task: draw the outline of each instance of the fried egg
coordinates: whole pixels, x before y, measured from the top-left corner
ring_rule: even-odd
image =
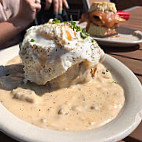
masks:
[[[71,28],[71,26],[67,23],[61,23],[53,24],[51,19],[49,22],[43,25],[38,26],[34,26],[27,30],[23,41],[20,47],[20,51],[19,53],[21,58],[24,65],[25,77],[25,81],[30,81],[35,83],[39,85],[44,85],[48,82],[62,75],[70,68],[74,65],[78,64],[82,62],[87,62],[87,68],[91,70],[92,68],[98,64],[100,60],[104,55],[104,53],[102,49],[98,46],[97,42],[93,40],[93,42],[91,37],[88,37],[84,39],[80,36],[80,31],[77,32]]]

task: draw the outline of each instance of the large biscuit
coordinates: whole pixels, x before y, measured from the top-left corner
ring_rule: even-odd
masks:
[[[91,8],[90,6],[89,12],[94,11],[103,11],[101,12],[107,11],[111,11],[115,13],[117,12],[115,11],[117,11],[114,3],[108,2],[94,2],[93,4],[92,2]]]

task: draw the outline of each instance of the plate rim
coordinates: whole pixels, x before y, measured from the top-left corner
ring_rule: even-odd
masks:
[[[118,40],[111,40],[103,38],[104,37],[101,38],[93,36],[92,37],[96,40],[101,42],[112,43],[112,44],[117,43],[124,44],[125,46],[125,44],[129,45],[133,45],[137,44],[142,43],[142,32],[138,30],[132,29],[134,28],[129,28],[124,26],[120,26],[120,28],[119,26],[117,30],[119,30],[119,28],[128,29],[126,30],[133,31],[133,33],[134,35],[133,36],[137,37],[140,39],[138,40],[132,40],[131,42],[126,40],[122,41]],[[141,38],[138,37],[138,33],[140,37],[141,35]],[[128,35],[132,35],[133,34],[131,34]]]
[[[10,112],[0,103],[0,116],[3,116],[1,117],[0,118],[0,131],[1,131],[13,138],[17,140],[31,141],[54,142],[60,142],[64,140],[64,141],[73,142],[85,142],[89,141],[90,142],[94,142],[94,139],[91,139],[95,133],[99,135],[100,137],[100,132],[105,128],[110,128],[112,123],[117,126],[117,124],[115,124],[117,121],[117,119],[115,119],[111,122],[97,129],[78,132],[65,132],[47,129],[40,128],[22,120],[21,119],[16,117],[15,115]],[[104,139],[99,137],[94,137],[99,139],[96,140],[99,141],[103,141],[107,142],[116,141],[122,139],[133,131],[138,125],[141,121],[142,117],[142,103],[140,107],[141,108],[137,108],[137,112],[135,112],[135,116],[132,117],[134,117],[133,124],[131,121],[131,125],[126,129],[122,132],[118,134],[114,134],[114,132],[113,131],[109,131],[111,132],[113,136],[111,137],[106,137],[108,136],[104,134]],[[106,58],[104,62],[108,63],[110,62],[106,60],[111,60],[113,61],[111,64],[115,62],[119,63],[124,70],[127,70],[131,74],[130,76],[135,79],[140,88],[139,89],[140,93],[142,93],[142,87],[140,82],[137,78],[132,72],[132,71],[128,69],[125,65],[118,60],[108,55],[106,55]],[[0,52],[0,57],[5,56],[6,56],[6,53],[10,52],[10,54],[13,53],[12,55],[14,56],[14,52],[17,52],[18,54],[18,46],[15,46],[4,50]],[[51,136],[52,136],[52,140],[51,138],[49,140],[44,137],[45,138],[41,137],[47,135],[47,132],[50,138]],[[15,124],[11,122],[16,121],[16,125],[17,123],[16,128],[15,126],[14,128]],[[4,118],[6,117],[1,115],[8,115],[8,118]],[[69,140],[68,137],[72,137],[72,140]],[[26,130],[24,129],[21,130],[21,125],[23,129],[24,128],[26,127]],[[7,120],[12,123],[10,123],[8,124],[6,120]],[[61,139],[63,140],[59,140],[59,136]],[[122,112],[123,114],[123,110],[122,108]],[[40,132],[40,135],[39,133],[37,132]],[[101,133],[101,134],[102,136],[103,134]]]
[[[132,42],[124,40],[123,42],[119,40],[112,40],[104,39],[104,37],[100,37],[90,36],[93,38],[97,41],[101,43],[100,44],[106,45],[105,44],[105,42],[108,46],[108,44],[112,45],[110,44],[115,44],[116,43],[117,44],[118,43],[125,46],[128,45],[126,46],[131,45],[135,45],[141,43],[142,43],[142,31],[136,30],[135,29],[126,27],[126,26],[121,25],[116,29],[122,28],[126,28],[124,29],[130,30],[134,32],[138,32],[140,34],[141,38],[140,39],[137,35],[133,35],[139,38],[139,40],[133,40]],[[81,26],[83,28],[85,23],[86,23],[85,21],[84,23],[80,23],[79,26]],[[77,23],[78,25],[78,22]]]

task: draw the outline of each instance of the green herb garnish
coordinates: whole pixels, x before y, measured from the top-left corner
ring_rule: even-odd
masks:
[[[88,37],[84,34],[86,33],[80,32],[80,36],[84,39]]]
[[[30,42],[34,42],[36,40],[32,39],[31,38]]]
[[[109,72],[108,68],[107,70],[106,68],[106,72]]]
[[[73,21],[73,19],[72,15],[70,15],[70,19],[71,19],[70,23],[70,27],[75,31],[77,32],[80,31],[80,36],[84,39],[88,37],[89,36],[91,36],[86,32],[86,28],[81,29],[81,27],[79,26],[77,26],[76,22]]]
[[[80,26],[76,26],[76,32],[81,31],[81,27]]]
[[[91,36],[86,32],[86,28],[83,28],[80,34],[83,39],[88,38],[86,37]]]
[[[117,84],[119,83],[115,80],[112,82]]]
[[[103,72],[102,70],[102,74],[105,74],[104,70]]]
[[[70,24],[71,27],[74,31],[76,28],[76,22],[71,21]]]
[[[70,21],[70,26],[73,30],[77,32],[80,31],[81,31],[81,27],[76,25],[76,22]]]
[[[83,28],[82,31],[84,33],[86,33],[86,28]]]
[[[54,18],[52,22],[52,24],[54,24],[61,23],[59,22],[61,21],[56,18]]]
[[[69,21],[64,21],[64,24],[67,24],[68,22]]]
[[[93,39],[90,40],[93,42],[95,42],[95,40]]]
[[[84,39],[88,37],[89,36],[91,36],[86,32],[80,32],[81,37]]]

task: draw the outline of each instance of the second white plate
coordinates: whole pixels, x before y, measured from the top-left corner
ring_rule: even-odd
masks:
[[[92,36],[100,45],[109,46],[117,47],[132,46],[136,45],[140,43],[142,43],[142,32],[140,31],[135,30],[130,28],[120,26],[117,30],[117,34],[115,35],[108,36],[104,37],[101,38]],[[82,27],[80,28],[85,28],[86,26],[86,22],[82,23],[78,25]]]
[[[122,139],[128,135],[137,127],[140,122],[142,118],[142,88],[141,84],[134,74],[129,70],[126,66],[116,59],[108,55],[106,55],[106,57],[103,63],[111,72],[113,76],[123,88],[125,93],[125,100],[126,98],[125,104],[123,108],[119,114],[114,120],[107,124],[97,129],[87,130],[88,131],[72,132],[66,132],[40,128],[26,122],[18,118],[11,113],[0,103],[0,131],[2,131],[15,139],[20,140],[18,141],[37,142],[112,142],[117,141]],[[18,46],[17,46],[6,49],[0,52],[0,65],[5,65],[6,62],[14,57],[18,55],[19,50]]]

